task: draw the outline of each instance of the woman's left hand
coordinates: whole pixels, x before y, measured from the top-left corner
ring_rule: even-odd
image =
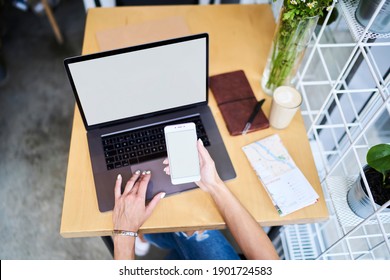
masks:
[[[160,200],[165,196],[165,193],[159,193],[146,205],[145,201],[146,199],[146,192],[149,181],[151,177],[151,173],[148,171],[141,172],[136,170],[127,183],[123,193],[121,195],[122,176],[118,175],[115,185],[115,206],[113,212],[113,221],[114,229],[137,232],[141,226],[150,216]]]

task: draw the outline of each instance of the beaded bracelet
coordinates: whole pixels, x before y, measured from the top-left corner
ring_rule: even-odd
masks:
[[[138,235],[138,233],[136,232],[121,230],[113,230],[113,235],[119,235],[124,236],[137,237]]]

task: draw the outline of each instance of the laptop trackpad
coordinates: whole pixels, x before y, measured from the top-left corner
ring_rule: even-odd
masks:
[[[165,158],[160,158],[162,159],[158,159],[142,163],[136,164],[131,165],[132,174],[133,173],[138,170],[143,171],[151,170],[151,179],[148,186],[146,196],[146,200],[150,200],[157,194],[165,191],[166,195],[170,195],[182,192],[188,190],[193,189],[198,187],[195,183],[191,183],[176,185],[172,185],[170,178],[171,177],[162,170],[167,166],[162,163]]]

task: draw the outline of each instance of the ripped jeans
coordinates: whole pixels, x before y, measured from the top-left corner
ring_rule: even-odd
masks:
[[[183,232],[164,233],[150,234],[145,234],[144,236],[146,240],[160,248],[171,250],[165,259],[174,260],[239,260],[240,258],[234,249],[221,232],[217,230],[207,230],[200,233],[196,232],[192,236],[188,236]]]

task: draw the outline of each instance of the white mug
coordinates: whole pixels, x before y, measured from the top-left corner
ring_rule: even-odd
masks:
[[[281,86],[274,90],[273,96],[270,114],[269,121],[271,126],[277,129],[283,129],[287,127],[290,123],[301,104],[302,103],[302,99],[301,95],[295,88],[287,86]]]

